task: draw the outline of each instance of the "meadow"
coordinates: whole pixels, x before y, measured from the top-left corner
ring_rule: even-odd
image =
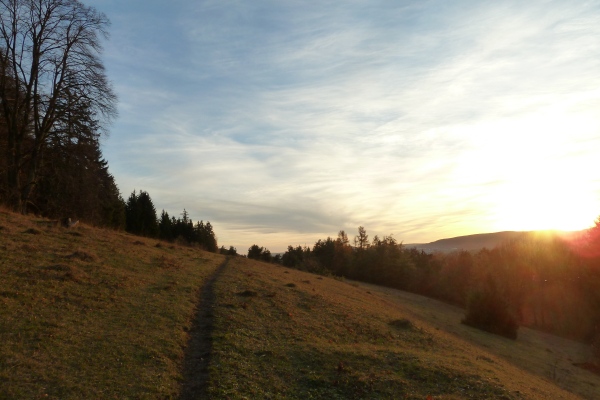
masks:
[[[309,273],[239,257],[227,257],[188,247],[82,225],[72,229],[55,226],[48,221],[0,210],[0,399],[78,399],[82,398],[157,399],[175,398],[252,399],[257,398],[322,399],[428,399],[498,398],[503,399],[554,399],[599,398],[600,377],[573,365],[588,360],[591,349],[583,344],[522,327],[516,342],[459,324],[465,310],[408,292]]]

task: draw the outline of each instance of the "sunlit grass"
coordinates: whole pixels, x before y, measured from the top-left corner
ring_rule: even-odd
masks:
[[[517,341],[506,340],[459,324],[464,311],[424,297],[388,289],[315,275],[234,257],[213,283],[214,307],[205,313],[211,321],[212,340],[207,390],[214,399],[290,398],[295,399],[427,399],[497,398],[501,399],[578,398],[558,386],[588,398],[597,397],[600,380],[595,375],[571,365],[584,359],[577,344],[522,328]],[[27,218],[0,209],[0,399],[77,399],[86,398],[151,399],[178,398],[182,386],[184,356],[201,289],[225,258],[194,249],[85,226],[73,229],[50,226],[43,219]]]
[[[430,395],[437,399],[486,398],[577,398],[560,389],[544,377],[522,370],[488,349],[449,334],[419,315],[412,306],[406,306],[387,289],[345,282],[241,259],[234,259],[216,284],[217,302],[214,310],[215,322],[214,352],[211,367],[211,394],[216,398],[240,399],[245,398],[340,398],[423,399]],[[434,304],[426,313],[438,314]],[[453,323],[459,327],[461,315]]]
[[[199,287],[221,261],[222,257],[187,248],[155,247],[156,241],[84,226],[71,230],[58,227],[51,227],[42,219],[31,219],[5,212],[0,217],[0,359],[0,398],[15,399],[51,398],[60,399],[105,398],[162,398],[176,395],[179,389],[183,353]]]

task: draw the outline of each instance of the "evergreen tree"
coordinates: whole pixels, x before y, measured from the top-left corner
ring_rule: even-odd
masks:
[[[217,252],[218,247],[217,243],[217,239],[212,226],[208,220],[204,226],[204,230],[201,236],[201,240],[200,242],[203,247],[208,251],[213,252]]]
[[[170,218],[168,213],[163,209],[160,216],[159,225],[159,238],[163,240],[171,241],[174,239],[173,232],[172,220]]]
[[[147,192],[141,190],[138,196],[134,190],[131,194],[126,205],[126,230],[131,233],[144,236],[152,237],[156,237],[159,231],[155,208],[150,196]]]
[[[126,231],[131,233],[138,234],[139,232],[139,224],[140,216],[139,209],[137,206],[137,195],[135,189],[130,195],[127,201],[126,206]]]
[[[31,194],[29,205],[43,215],[55,218],[70,217],[74,219],[80,219],[92,224],[117,228],[123,228],[125,221],[124,203],[122,199],[113,177],[108,170],[108,162],[102,158],[97,135],[92,132],[81,131],[77,137],[62,136],[57,135],[51,145],[52,151],[48,153],[43,162],[44,169],[40,172],[37,187],[41,189]]]
[[[313,247],[312,252],[313,255],[317,260],[321,266],[331,271],[334,269],[334,262],[336,250],[336,242],[329,237],[325,240],[318,240]]]
[[[182,213],[182,218],[177,219],[175,226],[174,233],[174,237],[184,241],[188,244],[193,244],[191,243],[197,242],[197,238],[195,228],[193,222],[189,217],[189,214],[185,208]]]

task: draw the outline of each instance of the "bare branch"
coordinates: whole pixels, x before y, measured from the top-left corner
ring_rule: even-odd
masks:
[[[83,112],[95,117],[88,122],[101,132],[103,120],[107,124],[116,114],[116,97],[106,76],[100,57],[102,49],[100,38],[107,36],[108,19],[102,14],[76,0],[0,0],[0,65],[2,76],[0,80],[0,98],[3,116],[7,123],[9,134],[9,182],[14,189],[21,192],[19,203],[27,205],[27,198],[35,186],[37,170],[50,137],[65,124],[62,119],[80,102],[86,106],[77,112],[81,118]],[[26,183],[22,186],[19,182],[23,160],[29,156]],[[27,136],[34,140],[29,154],[25,155],[20,147]]]

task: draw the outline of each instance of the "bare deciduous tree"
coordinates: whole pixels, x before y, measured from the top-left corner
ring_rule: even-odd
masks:
[[[32,193],[35,189],[45,150],[53,134],[64,134],[64,126],[73,124],[72,119],[90,117],[94,120],[107,122],[116,115],[116,97],[106,77],[104,67],[100,59],[101,46],[100,39],[106,36],[109,22],[105,15],[75,0],[0,0],[0,90],[1,112],[6,125],[7,135],[6,143],[8,200],[14,208],[26,213]],[[90,115],[83,116],[78,114],[80,104],[86,104],[85,108]]]
[[[368,248],[370,244],[369,243],[368,236],[364,227],[360,226],[359,225],[358,231],[358,235],[354,237],[354,242],[355,248],[359,249],[360,250],[364,250]]]

